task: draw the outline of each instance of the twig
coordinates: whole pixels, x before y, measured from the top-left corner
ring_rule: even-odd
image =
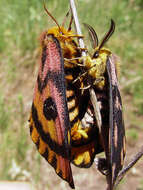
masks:
[[[100,134],[101,134],[101,129],[102,121],[101,117],[100,110],[97,99],[95,92],[93,88],[91,88],[89,89],[90,95],[90,99],[92,103],[93,106],[96,119]]]
[[[128,171],[132,168],[143,155],[143,145],[140,149],[140,150],[133,158],[131,162],[129,162],[129,164],[122,169],[119,174],[116,182],[115,187],[117,187],[117,186],[123,178]]]
[[[77,35],[82,36],[82,34],[79,22],[77,13],[76,9],[75,2],[74,0],[70,0],[71,11],[72,11],[73,16],[76,30],[77,34]],[[85,45],[83,40],[82,37],[78,39],[79,43],[79,46],[81,49],[85,49]],[[82,52],[82,56],[86,56],[86,52],[83,50]]]

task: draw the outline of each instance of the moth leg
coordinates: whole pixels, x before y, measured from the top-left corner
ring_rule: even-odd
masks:
[[[84,87],[80,87],[81,90],[86,90],[90,88],[92,86],[90,85]]]
[[[70,58],[72,59],[64,58],[64,62],[65,61],[71,64],[79,66],[84,67],[84,65],[79,63],[73,62],[71,61],[77,60],[81,60],[83,58],[79,57],[75,57],[77,58]]]
[[[87,71],[83,73],[76,78],[73,82],[74,83],[81,79],[81,77],[85,76],[88,72],[89,71]]]
[[[82,35],[71,35],[68,37],[75,37],[80,38],[84,38],[84,36]]]
[[[76,47],[79,49],[83,51],[87,51],[87,48]]]
[[[63,34],[62,37],[67,39],[68,38],[72,38],[76,37],[77,38],[84,38],[84,36],[82,35],[70,35],[68,36]]]
[[[68,59],[69,58],[64,58],[64,66],[73,68],[74,67],[84,67],[84,65],[83,65],[81,60],[83,59],[80,57],[76,57],[78,58],[74,58]],[[76,78],[74,83],[74,81],[72,81],[73,85],[75,82],[81,78],[76,77],[78,78]]]
[[[94,160],[96,167],[102,174],[106,176],[109,175],[109,171],[107,161],[105,158],[95,158]]]
[[[95,80],[93,83],[94,86],[98,85],[98,87],[102,89],[105,84],[105,78],[101,76],[102,77],[99,77],[96,79]]]
[[[104,80],[104,77],[100,77],[96,79],[95,78],[94,85],[95,85],[99,83]]]
[[[104,86],[104,77],[101,77],[97,79],[96,78],[93,84],[94,85],[96,86],[98,84],[99,87],[102,86],[100,87]],[[81,80],[79,79],[88,73],[89,72],[84,72],[84,73],[77,77],[73,82],[74,84],[77,80]],[[81,87],[80,89],[86,90],[90,88],[91,87],[90,83],[88,86]],[[99,84],[100,83],[102,84]]]

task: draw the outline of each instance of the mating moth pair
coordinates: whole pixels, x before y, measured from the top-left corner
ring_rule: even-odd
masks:
[[[31,137],[41,155],[48,161],[62,179],[66,180],[73,189],[74,187],[74,183],[70,164],[72,163],[78,167],[88,168],[92,165],[96,155],[101,152],[105,152],[105,159],[99,160],[99,170],[107,175],[109,189],[113,189],[113,187],[119,172],[122,168],[125,155],[125,132],[122,111],[122,105],[120,93],[118,85],[116,57],[108,49],[104,48],[104,45],[113,33],[115,28],[115,24],[113,20],[111,20],[111,25],[109,30],[99,45],[96,33],[92,27],[86,24],[86,26],[92,39],[94,51],[93,55],[90,55],[87,51],[87,56],[83,57],[81,54],[82,50],[78,47],[78,43],[74,39],[81,37],[75,34],[71,29],[72,18],[67,30],[63,26],[59,26],[55,19],[50,15],[58,26],[51,28],[44,32],[41,38],[41,56],[38,75],[36,83],[30,117],[30,131]],[[89,88],[93,88],[97,98],[97,102],[100,110],[102,126],[100,130],[97,124],[97,119],[95,116],[93,106],[90,99]],[[46,8],[47,13],[49,13]]]

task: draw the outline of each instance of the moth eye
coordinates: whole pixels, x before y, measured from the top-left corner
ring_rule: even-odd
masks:
[[[45,116],[47,120],[55,120],[58,114],[57,111],[56,105],[54,101],[50,96],[49,98],[47,98],[44,102],[43,110],[44,116]]]
[[[97,51],[93,54],[93,58],[97,58],[99,56],[99,52]]]

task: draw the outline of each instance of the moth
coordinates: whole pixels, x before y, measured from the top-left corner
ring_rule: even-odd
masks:
[[[119,89],[118,78],[118,68],[119,66],[115,56],[111,52],[111,51],[103,47],[105,43],[106,43],[113,33],[115,29],[115,24],[113,20],[111,20],[111,25],[109,31],[108,31],[100,44],[98,44],[98,38],[96,33],[94,29],[90,25],[86,24],[85,25],[88,29],[90,36],[92,40],[94,51],[93,55],[87,55],[84,59],[84,67],[81,73],[78,78],[83,84],[83,89],[85,90],[93,88],[97,98],[97,102],[100,110],[102,123],[99,136],[102,143],[101,143],[105,153],[105,159],[99,159],[99,165],[98,167],[103,174],[106,168],[106,172],[108,184],[108,190],[113,188],[118,175],[121,170],[123,166],[125,155],[125,131],[122,110],[122,102],[120,93]],[[97,123],[97,117],[96,119],[96,125]]]

